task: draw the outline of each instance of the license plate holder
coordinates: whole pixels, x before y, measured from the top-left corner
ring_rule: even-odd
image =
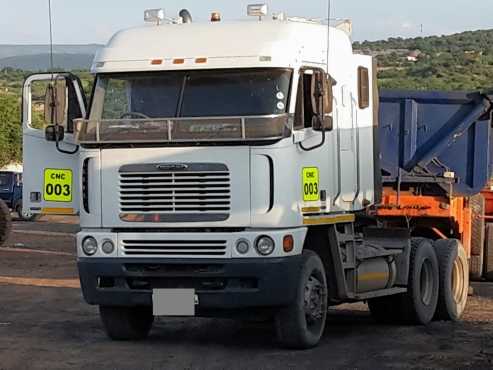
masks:
[[[153,316],[195,316],[195,306],[197,301],[197,297],[194,289],[154,289],[152,297],[153,305]]]

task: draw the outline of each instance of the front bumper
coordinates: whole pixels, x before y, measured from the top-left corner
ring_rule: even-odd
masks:
[[[196,311],[199,315],[202,310],[213,309],[230,309],[276,307],[286,305],[293,301],[297,284],[301,270],[301,255],[266,259],[259,258],[249,259],[178,259],[106,258],[79,258],[78,266],[83,294],[85,299],[89,304],[98,305],[127,306],[152,305],[152,290],[158,288],[194,288],[199,301]]]

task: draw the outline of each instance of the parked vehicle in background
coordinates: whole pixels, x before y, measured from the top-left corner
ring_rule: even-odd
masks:
[[[22,192],[23,186],[22,173],[10,171],[0,171],[0,198],[10,210],[16,213],[21,220],[26,221],[34,221],[37,216],[29,211],[23,210],[23,203]]]

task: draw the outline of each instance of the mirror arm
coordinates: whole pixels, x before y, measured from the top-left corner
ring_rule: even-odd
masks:
[[[76,154],[79,150],[79,145],[76,145],[74,150],[70,151],[66,150],[61,148],[59,143],[60,143],[59,137],[57,133],[58,124],[55,124],[56,129],[55,130],[55,137],[56,147],[57,151],[63,154],[66,154],[71,155]]]
[[[301,141],[299,144],[300,148],[303,150],[308,152],[321,147],[325,144],[326,137],[325,133],[326,133],[325,127],[322,123],[322,127],[321,131],[322,135],[322,139],[320,143],[312,147],[306,148]]]

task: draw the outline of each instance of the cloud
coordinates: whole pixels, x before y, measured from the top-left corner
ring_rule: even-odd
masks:
[[[401,25],[401,28],[404,29],[408,30],[411,29],[415,28],[415,26],[412,22],[408,21],[404,21]]]

